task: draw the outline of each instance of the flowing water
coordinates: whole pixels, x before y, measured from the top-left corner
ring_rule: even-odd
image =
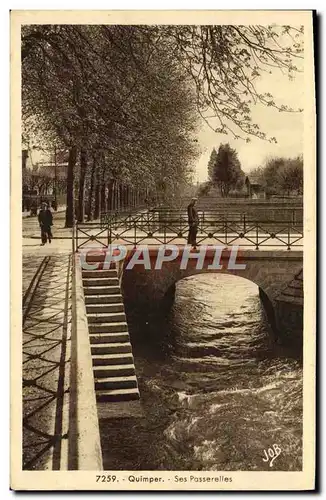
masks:
[[[274,344],[258,295],[258,288],[249,281],[232,276],[203,274],[180,281],[177,285],[175,301],[162,333],[162,324],[151,325],[147,336],[134,342],[134,354],[144,414],[144,418],[105,423],[105,431],[109,444],[104,460],[106,468],[143,470],[302,470],[302,362],[294,353]],[[264,452],[276,444],[282,451],[270,467]]]

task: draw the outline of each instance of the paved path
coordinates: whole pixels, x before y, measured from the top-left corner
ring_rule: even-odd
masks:
[[[44,247],[32,250],[25,246],[23,257],[23,469],[28,470],[63,470],[67,469],[69,383],[70,361],[71,290],[71,256],[66,253],[43,251]]]
[[[71,237],[71,228],[65,228],[65,211],[59,211],[57,212],[52,212],[53,216],[53,225],[52,230],[54,238],[60,237],[69,238]],[[23,217],[23,237],[40,239],[40,231],[39,224],[37,216],[31,217]]]

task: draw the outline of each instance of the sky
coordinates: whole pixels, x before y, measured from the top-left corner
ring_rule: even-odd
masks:
[[[204,122],[198,134],[198,142],[202,153],[195,167],[195,181],[202,182],[207,180],[207,164],[213,147],[219,148],[220,143],[228,143],[237,150],[243,171],[248,172],[252,169],[263,164],[269,156],[280,156],[293,157],[303,153],[303,113],[280,112],[274,108],[258,105],[252,107],[252,120],[259,125],[261,130],[269,136],[276,136],[277,144],[251,137],[251,144],[240,139],[234,140],[231,133],[224,135],[215,133]],[[257,79],[257,86],[261,92],[270,92],[277,104],[284,104],[296,109],[303,108],[304,94],[304,73],[297,73],[294,81],[290,81],[287,75],[276,70],[271,74],[267,74]]]

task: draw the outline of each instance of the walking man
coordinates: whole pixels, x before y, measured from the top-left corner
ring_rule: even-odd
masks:
[[[52,236],[51,227],[53,224],[53,219],[52,214],[48,207],[46,203],[43,202],[41,205],[41,209],[38,215],[38,220],[40,225],[41,231],[41,236],[42,244],[41,242],[42,247],[46,243],[48,238],[50,244],[51,242]]]
[[[193,198],[187,208],[188,212],[188,218],[189,228],[188,239],[187,243],[192,245],[192,246],[195,250],[197,245],[196,243],[196,239],[198,228],[199,220],[197,211],[195,207],[195,206],[197,202],[197,198]]]

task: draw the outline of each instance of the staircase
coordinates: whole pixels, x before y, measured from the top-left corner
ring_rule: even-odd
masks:
[[[303,307],[304,298],[303,281],[303,270],[302,268],[287,285],[276,298],[277,302],[278,301],[286,302],[298,305]]]
[[[137,400],[140,398],[130,340],[119,282],[118,275],[115,263],[111,263],[111,267],[107,269],[89,270],[82,270],[83,283],[85,300],[88,321],[95,386],[96,398],[98,402],[117,402]]]

